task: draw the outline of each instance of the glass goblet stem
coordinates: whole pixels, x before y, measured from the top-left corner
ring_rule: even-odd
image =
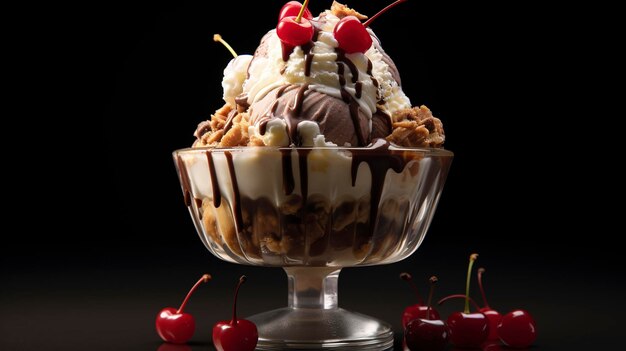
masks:
[[[333,267],[283,267],[288,276],[288,306],[292,308],[333,309],[338,308],[338,278],[341,268]]]

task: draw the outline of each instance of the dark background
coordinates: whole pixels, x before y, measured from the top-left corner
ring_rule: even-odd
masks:
[[[240,296],[240,314],[248,315],[285,305],[286,279],[280,269],[238,266],[219,261],[203,247],[186,212],[170,152],[191,145],[195,127],[221,105],[221,77],[231,55],[211,38],[218,32],[240,53],[252,53],[264,33],[274,26],[282,1],[247,2],[141,3],[112,1],[67,6],[57,5],[22,24],[36,28],[17,52],[25,58],[15,73],[25,75],[16,91],[30,84],[16,120],[20,128],[4,128],[5,140],[16,140],[6,160],[8,210],[0,265],[0,350],[68,349],[109,350],[157,350],[162,343],[152,328],[157,311],[166,306],[177,306],[188,289],[201,274],[209,271],[215,280],[200,289],[187,307],[198,322],[193,349],[209,349],[211,324],[229,317],[232,289],[240,273],[250,277]],[[611,43],[605,30],[590,22],[599,19],[591,8],[549,10],[528,2],[489,7],[479,4],[430,4],[411,0],[377,20],[373,27],[402,73],[404,90],[414,104],[427,104],[445,124],[446,148],[455,152],[452,169],[427,239],[414,256],[393,265],[343,270],[340,281],[341,305],[392,322],[398,332],[402,308],[416,301],[397,274],[411,271],[426,294],[426,279],[434,273],[440,277],[438,296],[462,292],[468,254],[480,252],[478,266],[485,266],[491,305],[504,312],[523,307],[535,316],[540,334],[535,350],[582,350],[619,348],[617,326],[624,309],[618,299],[625,291],[617,239],[624,230],[611,219],[620,215],[620,187],[612,182],[621,178],[614,165],[619,158],[611,144],[611,120],[623,118],[623,112],[608,110],[618,94],[603,88],[603,79],[613,80]],[[350,2],[363,13],[372,15],[389,1]],[[329,6],[331,1],[311,1],[314,14]],[[460,301],[441,308],[443,315],[462,307]]]

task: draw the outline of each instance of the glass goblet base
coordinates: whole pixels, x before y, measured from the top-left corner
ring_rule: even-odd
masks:
[[[259,335],[257,350],[296,350],[319,349],[363,350],[389,350],[393,348],[393,331],[391,326],[387,323],[365,315],[348,311],[338,307],[337,280],[340,269],[323,267],[289,267],[285,268],[289,278],[289,306],[255,315],[247,318],[257,324]]]

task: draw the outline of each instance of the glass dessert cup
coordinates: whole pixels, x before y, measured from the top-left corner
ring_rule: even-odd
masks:
[[[341,268],[394,263],[414,253],[423,240],[433,216],[453,156],[451,152],[441,149],[396,147],[381,141],[368,148],[335,147],[293,148],[259,147],[182,149],[173,153],[187,206],[201,240],[212,254],[223,260],[233,263],[282,268],[286,271],[289,282],[287,307],[259,314],[248,318],[257,324],[259,335],[258,349],[267,350],[335,348],[361,350],[385,350],[393,347],[393,332],[390,325],[382,321],[338,307],[338,278]]]

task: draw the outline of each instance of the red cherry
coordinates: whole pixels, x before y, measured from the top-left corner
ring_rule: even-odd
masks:
[[[301,6],[297,16],[286,16],[280,19],[276,29],[276,33],[281,41],[283,48],[283,59],[286,60],[287,55],[294,47],[306,44],[312,40],[314,33],[314,29],[311,23],[304,15],[308,5],[309,0],[305,0],[304,4]]]
[[[156,321],[156,329],[158,334],[164,341],[174,343],[181,344],[186,342],[192,337],[195,330],[195,322],[193,316],[183,311],[190,297],[201,283],[205,283],[211,279],[211,275],[205,274],[198,280],[190,290],[179,308],[177,309],[171,307],[167,307],[161,310],[157,316]]]
[[[338,43],[340,48],[349,54],[359,52],[364,53],[372,46],[372,39],[366,28],[378,17],[392,8],[407,0],[398,0],[387,6],[365,22],[366,23],[361,23],[359,19],[354,16],[348,16],[344,17],[338,22],[333,31],[334,36]]]
[[[279,13],[279,21],[288,16],[297,16],[301,10],[302,6],[303,6],[300,2],[296,1],[290,1],[284,5],[281,9]],[[313,17],[311,13],[307,7],[304,12],[302,17],[311,20]]]
[[[247,279],[245,275],[240,277],[239,281],[236,287],[234,295],[233,316],[231,321],[221,321],[215,324],[213,328],[213,342],[217,351],[253,351],[257,345],[258,337],[258,332],[255,324],[245,319],[237,319],[236,310],[238,294],[240,287]]]
[[[433,320],[440,319],[440,315],[438,313],[435,309],[431,308],[430,312],[427,315],[428,307],[417,304],[416,305],[408,306],[404,311],[402,317],[402,324],[403,328],[406,328],[407,324],[412,320],[420,318],[425,319],[431,319]]]
[[[287,16],[280,21],[277,27],[276,32],[282,43],[295,47],[303,45],[311,41],[314,34],[314,30],[310,21],[304,18],[301,18],[300,22],[296,22],[297,16]]]
[[[334,36],[338,43],[340,48],[349,54],[359,52],[364,53],[372,46],[372,38],[360,20],[354,16],[346,16],[339,21],[335,27],[333,32]]]
[[[497,332],[497,327],[500,322],[502,318],[501,314],[498,311],[486,308],[481,308],[479,311],[484,314],[488,321],[489,325],[489,334],[487,340],[491,341],[500,339]]]
[[[530,346],[536,338],[536,326],[534,321],[529,313],[523,310],[516,310],[507,314],[503,317],[496,311],[491,308],[487,301],[482,282],[482,276],[485,272],[485,268],[478,268],[478,282],[485,307],[479,309],[486,316],[489,321],[490,330],[488,340],[496,340],[500,339],[504,344],[511,347],[524,348]]]
[[[406,346],[412,351],[431,351],[444,350],[447,344],[448,338],[448,329],[442,320],[429,320],[420,318],[410,321],[405,330],[405,338]]]
[[[449,336],[451,343],[458,347],[465,348],[479,348],[484,343],[487,338],[489,330],[488,320],[486,318],[482,313],[471,313],[455,312],[448,317],[447,322],[450,334]]]
[[[426,318],[419,318],[411,320],[407,325],[404,333],[406,346],[412,351],[436,351],[443,350],[446,346],[448,339],[448,329],[444,322],[438,319],[431,320],[429,316],[431,311],[431,303],[435,284],[438,280],[436,276],[432,276],[429,280],[431,284],[427,305],[426,314]]]
[[[486,316],[482,313],[469,313],[469,307],[464,313],[456,312],[452,315],[448,317],[447,322],[450,341],[456,346],[462,348],[470,347],[472,348],[480,346],[487,339],[489,328],[489,322]],[[463,294],[454,294],[441,299],[437,304],[442,304],[451,299],[458,298],[462,298],[471,303],[477,310],[481,307],[470,297]],[[485,328],[482,327],[481,320],[485,322]]]
[[[500,339],[506,346],[517,348],[525,348],[531,345],[536,340],[537,334],[536,325],[531,315],[527,311],[521,310],[515,310],[504,315],[497,328]]]
[[[162,309],[157,317],[156,324],[157,332],[162,339],[167,342],[182,344],[187,342],[193,336],[195,329],[195,321],[192,315],[185,313],[181,313],[174,308],[169,307]]]
[[[441,318],[437,310],[431,307],[429,313],[427,313],[429,310],[428,306],[425,306],[423,300],[420,295],[416,286],[412,279],[412,276],[408,273],[405,272],[400,274],[400,278],[406,281],[411,287],[414,291],[418,299],[419,303],[414,305],[409,306],[405,308],[402,317],[402,327],[406,328],[408,323],[412,320],[420,318],[425,319],[436,320]],[[432,290],[432,284],[431,286],[431,292]]]
[[[498,311],[494,310],[489,306],[483,286],[482,280],[482,276],[486,270],[483,268],[479,268],[477,272],[477,276],[479,288],[482,296],[484,307],[480,309],[480,312],[484,314],[487,318],[489,322],[489,333],[488,340],[490,341],[499,339],[497,331],[497,327],[502,317]]]
[[[467,274],[465,295],[451,295],[439,301],[439,305],[452,298],[459,298],[461,297],[465,299],[465,307],[463,312],[455,312],[448,317],[447,322],[450,335],[450,340],[456,347],[478,348],[486,341],[489,333],[489,324],[486,316],[480,312],[470,313],[469,305],[470,301],[477,307],[476,303],[469,297],[472,267],[479,254],[475,254],[470,255]]]

